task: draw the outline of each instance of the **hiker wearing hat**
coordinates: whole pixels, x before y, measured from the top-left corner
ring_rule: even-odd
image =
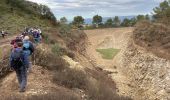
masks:
[[[31,59],[31,55],[32,55],[34,51],[34,47],[32,42],[29,40],[29,36],[25,36],[23,42],[23,50],[25,54],[26,52],[26,54],[29,58],[30,59]],[[30,60],[30,64],[28,70],[29,71],[31,71],[32,64]]]

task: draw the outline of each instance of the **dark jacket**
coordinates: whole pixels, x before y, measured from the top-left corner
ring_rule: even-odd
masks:
[[[29,60],[27,54],[23,52],[22,55],[21,59],[23,64],[22,67],[28,68],[29,66]],[[11,53],[10,58],[10,65],[11,65],[13,57],[12,54],[13,56],[14,50],[19,51],[23,50],[21,49],[23,48],[14,48]],[[20,67],[22,66],[17,66]]]

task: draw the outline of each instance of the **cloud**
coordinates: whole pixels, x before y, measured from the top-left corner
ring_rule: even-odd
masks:
[[[108,16],[113,16],[117,15],[124,16],[129,15],[146,14],[152,12],[152,9],[158,5],[162,0],[28,0],[31,1],[39,3],[44,4],[50,7],[55,14],[57,18],[61,18],[59,17],[65,16],[70,19],[74,17],[75,16],[80,15],[87,18],[91,17],[96,14],[99,14],[105,17]]]

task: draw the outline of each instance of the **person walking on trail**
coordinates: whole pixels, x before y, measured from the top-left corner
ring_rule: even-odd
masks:
[[[33,35],[35,43],[38,44],[40,41],[40,32],[39,34],[38,30],[34,30]]]
[[[18,36],[13,40],[12,40],[10,44],[11,44],[12,48],[13,50],[13,48],[17,48],[17,42],[22,42],[24,40]]]
[[[39,28],[37,29],[39,34],[40,34],[40,39],[39,39],[41,43],[42,39],[42,32],[40,28]]]
[[[25,36],[23,42],[23,50],[29,58],[30,62],[28,63],[30,63],[28,68],[28,72],[31,72],[32,64],[31,59],[31,55],[32,55],[34,51],[34,47],[32,42],[29,40],[29,36]]]
[[[27,54],[23,52],[23,43],[21,42],[17,42],[17,47],[15,48],[11,51],[10,60],[10,66],[16,73],[19,85],[19,89],[20,88],[19,92],[25,92],[27,83],[27,69],[29,65],[29,60],[27,55],[25,55]]]
[[[4,39],[5,37],[5,31],[2,31],[1,34]]]

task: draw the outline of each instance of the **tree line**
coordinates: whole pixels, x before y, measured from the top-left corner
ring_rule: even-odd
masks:
[[[139,21],[145,20],[149,20],[150,21],[151,19],[149,15],[148,14],[146,15],[139,15],[130,19],[127,18],[123,19],[123,21],[121,21],[121,19],[117,16],[116,16],[113,18],[108,18],[104,23],[103,21],[103,17],[99,15],[97,15],[93,16],[92,20],[92,24],[91,26],[87,25],[87,27],[90,26],[88,27],[99,28],[104,28],[119,27],[132,27]],[[76,26],[79,27],[85,24],[84,20],[85,22],[85,19],[81,16],[75,16],[71,24]],[[67,23],[67,21],[68,21],[66,17],[62,17],[60,20],[60,23],[65,24],[63,23]]]

